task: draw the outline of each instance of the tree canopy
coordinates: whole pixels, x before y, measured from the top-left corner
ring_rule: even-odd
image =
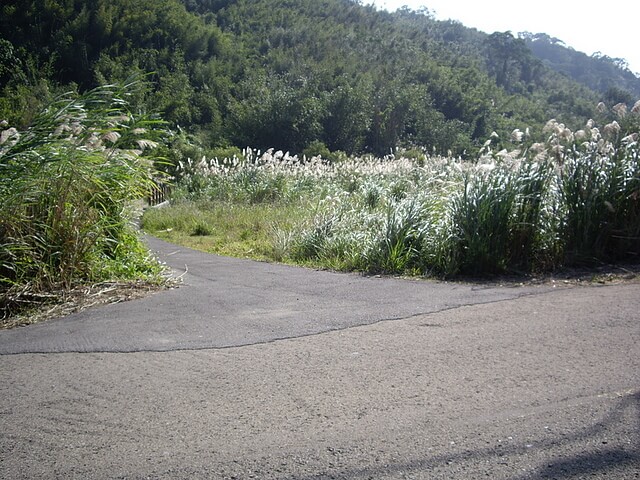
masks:
[[[145,77],[146,87],[131,102],[140,111],[159,111],[174,128],[186,132],[206,148],[235,146],[272,147],[298,153],[318,142],[349,154],[368,152],[382,155],[397,147],[424,147],[430,151],[463,153],[475,151],[494,130],[505,137],[515,128],[538,128],[549,118],[560,118],[567,124],[580,123],[593,114],[594,107],[607,94],[631,101],[630,85],[612,83],[600,94],[590,82],[582,84],[553,70],[554,64],[534,54],[544,44],[503,32],[488,35],[451,21],[436,21],[427,10],[415,11],[406,8],[391,13],[351,0],[102,0],[6,0],[0,10],[0,118],[18,126],[28,125],[38,106],[57,92],[73,90],[83,91],[139,73]],[[611,67],[612,61],[598,59]]]

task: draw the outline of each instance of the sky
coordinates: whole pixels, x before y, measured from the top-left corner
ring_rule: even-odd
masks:
[[[537,0],[528,2],[508,0],[372,0],[366,4],[372,3],[378,7],[393,11],[405,5],[414,10],[425,7],[439,20],[450,19],[459,21],[466,26],[476,28],[487,33],[510,30],[515,36],[519,32],[544,33],[562,40],[566,45],[589,55],[598,52],[613,58],[622,58],[627,61],[632,72],[640,73],[640,51],[636,38],[637,24],[640,19],[640,4],[637,0],[604,2],[589,2],[585,0]]]

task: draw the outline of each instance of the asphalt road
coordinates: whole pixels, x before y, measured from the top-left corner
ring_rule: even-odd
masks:
[[[127,303],[102,307],[68,317],[0,333],[0,479],[41,478],[112,478],[419,479],[640,478],[640,285],[636,283],[602,286],[553,286],[501,287],[360,277],[209,256],[149,238],[150,244],[175,270],[185,272],[183,287]]]

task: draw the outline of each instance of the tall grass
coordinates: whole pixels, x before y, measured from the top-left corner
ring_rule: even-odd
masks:
[[[145,195],[153,186],[154,166],[144,153],[155,146],[158,122],[147,117],[132,115],[127,108],[126,97],[134,86],[130,84],[104,86],[82,95],[68,94],[57,99],[43,110],[28,129],[21,132],[5,127],[0,134],[0,296],[0,305],[5,315],[33,302],[44,292],[70,289],[79,282],[154,275],[160,270],[143,249],[131,223],[132,201]]]
[[[363,253],[364,260],[363,268],[373,273],[382,272],[395,273],[412,272],[419,272],[422,268],[422,263],[421,255],[427,230],[426,211],[415,201],[411,200],[388,205],[382,226],[372,245]]]
[[[276,259],[346,270],[444,276],[534,272],[587,263],[619,261],[640,262],[640,169],[639,152],[640,102],[625,116],[598,129],[592,120],[581,130],[574,132],[553,119],[544,127],[544,141],[537,142],[518,130],[502,144],[512,150],[493,150],[499,140],[492,136],[475,161],[407,154],[401,151],[384,158],[350,158],[333,161],[317,157],[306,159],[271,150],[263,153],[249,150],[231,159],[209,159],[181,164],[177,171],[178,197],[230,202],[237,206],[267,203],[274,210],[293,203],[301,206],[287,224],[273,229],[272,240]]]
[[[638,159],[638,145],[634,141],[632,145],[623,145],[605,152],[600,152],[591,145],[584,151],[574,150],[568,155],[560,177],[560,188],[561,201],[564,211],[561,233],[564,239],[567,260],[573,263],[588,263],[594,260],[613,261],[636,258],[640,255],[640,163]]]
[[[512,173],[507,168],[497,167],[486,173],[481,171],[466,171],[460,193],[452,198],[453,224],[458,236],[451,248],[459,250],[454,256],[459,259],[458,270],[464,273],[478,274],[483,273],[494,273],[503,271],[507,268],[510,258],[509,246],[511,217],[513,212],[517,194]]]

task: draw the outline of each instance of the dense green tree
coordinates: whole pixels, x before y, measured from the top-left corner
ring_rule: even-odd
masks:
[[[237,99],[232,102],[230,121],[230,135],[236,144],[265,149],[272,147],[300,152],[309,144],[320,137],[323,111],[322,99],[314,95],[305,79],[292,80],[275,74],[269,75],[257,74],[248,78],[239,85]]]
[[[487,52],[487,64],[489,71],[495,78],[497,85],[511,92],[520,93],[531,92],[539,80],[542,69],[542,65],[540,61],[534,58],[524,40],[513,36],[511,32],[495,32],[489,35],[486,40]]]
[[[332,150],[339,150],[351,154],[362,151],[366,141],[366,137],[371,125],[371,118],[370,114],[372,107],[371,101],[373,88],[370,78],[363,77],[357,85],[353,86],[347,84],[338,86],[328,94],[327,105],[327,114],[324,118],[323,125],[325,143]]]
[[[86,90],[97,85],[124,80],[134,73],[144,75],[144,85],[128,100],[137,111],[161,111],[174,129],[182,128],[208,148],[231,145],[289,150],[297,154],[318,141],[335,151],[387,153],[398,146],[419,146],[436,151],[472,154],[494,130],[505,139],[514,128],[525,128],[556,116],[568,124],[583,123],[608,90],[608,99],[623,98],[624,85],[610,84],[599,95],[548,68],[549,62],[538,59],[530,49],[546,46],[550,52],[566,55],[561,46],[534,36],[517,38],[507,32],[488,35],[452,21],[439,22],[425,9],[415,11],[405,7],[392,14],[355,0],[95,0],[6,0],[0,8],[0,116],[17,125],[26,125],[39,103],[64,90]],[[616,59],[597,58],[597,62],[611,66]]]

